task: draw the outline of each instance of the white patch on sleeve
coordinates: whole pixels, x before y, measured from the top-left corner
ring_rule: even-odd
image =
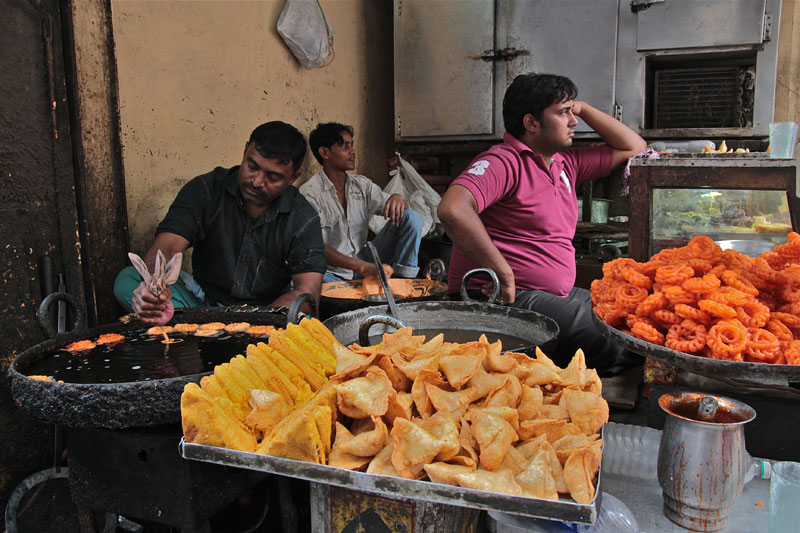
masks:
[[[560,175],[562,179],[567,187],[568,191],[571,192],[571,187],[570,182],[567,176],[563,170],[562,169],[561,175]]]
[[[485,169],[489,167],[489,162],[485,160],[480,160],[473,163],[471,168],[467,170],[467,172],[476,175],[482,175],[485,173]]]

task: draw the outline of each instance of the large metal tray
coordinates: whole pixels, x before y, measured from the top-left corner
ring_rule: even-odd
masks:
[[[602,472],[600,467],[595,497],[590,504],[580,504],[569,501],[552,501],[532,498],[513,496],[473,489],[469,489],[426,481],[409,480],[403,478],[363,473],[329,466],[199,444],[187,443],[182,438],[179,446],[182,457],[193,460],[271,473],[354,490],[372,493],[391,498],[404,498],[457,506],[505,512],[526,516],[555,519],[576,523],[591,524],[596,521],[601,498]]]
[[[719,360],[689,354],[670,349],[664,346],[653,344],[626,334],[608,325],[593,312],[593,321],[598,330],[622,346],[634,352],[658,361],[674,365],[685,370],[713,378],[717,377],[732,378],[741,381],[756,383],[766,383],[785,384],[789,382],[800,382],[800,366],[742,362]]]

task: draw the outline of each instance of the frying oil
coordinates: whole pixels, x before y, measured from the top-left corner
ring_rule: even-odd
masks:
[[[253,338],[247,335],[233,335],[224,333],[218,337],[208,338],[189,335],[174,336],[184,341],[173,344],[162,344],[163,337],[148,335],[143,332],[126,332],[124,341],[110,345],[99,345],[91,350],[82,352],[59,351],[46,355],[21,371],[27,375],[44,375],[69,383],[120,383],[156,380],[203,373],[212,371],[214,366],[227,362],[238,354],[244,354],[248,344],[267,340],[264,338]]]

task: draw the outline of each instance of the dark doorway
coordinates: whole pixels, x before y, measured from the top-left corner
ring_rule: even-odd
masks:
[[[0,103],[0,282],[0,317],[0,371],[4,372],[17,353],[45,339],[44,331],[36,325],[36,312],[43,295],[39,265],[45,256],[50,258],[54,280],[63,275],[64,287],[79,304],[78,313],[85,315],[80,241],[72,160],[68,102],[65,81],[59,3],[54,0],[0,0]],[[0,503],[3,509],[10,493],[23,478],[36,471],[53,465],[53,432],[50,426],[39,423],[15,409],[5,378],[0,380]]]

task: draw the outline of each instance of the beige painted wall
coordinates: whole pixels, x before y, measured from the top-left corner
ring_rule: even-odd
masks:
[[[152,240],[154,230],[181,186],[191,178],[219,166],[239,165],[245,144],[253,128],[269,119],[290,122],[306,135],[321,121],[338,121],[353,125],[356,131],[358,171],[382,185],[388,181],[386,159],[393,154],[392,16],[389,0],[324,0],[320,3],[334,31],[335,58],[327,67],[307,70],[299,65],[274,29],[284,4],[283,0],[237,1],[164,1],[112,0],[112,12],[119,85],[121,131],[131,249],[142,253]],[[302,177],[308,177],[320,168],[309,154]]]
[[[334,29],[335,60],[327,67],[308,71],[299,66],[274,29],[284,0],[234,1],[146,0],[111,0],[118,72],[121,131],[131,249],[140,253],[149,244],[154,229],[183,182],[218,165],[231,166],[239,162],[243,145],[251,129],[263,121],[277,119],[291,122],[306,134],[320,121],[337,120],[356,126],[359,170],[382,185],[387,181],[385,160],[392,154],[392,16],[390,0],[321,0],[321,4]],[[800,121],[800,0],[783,0],[780,30],[778,78],[774,119]],[[306,161],[304,178],[319,168],[310,155]]]

